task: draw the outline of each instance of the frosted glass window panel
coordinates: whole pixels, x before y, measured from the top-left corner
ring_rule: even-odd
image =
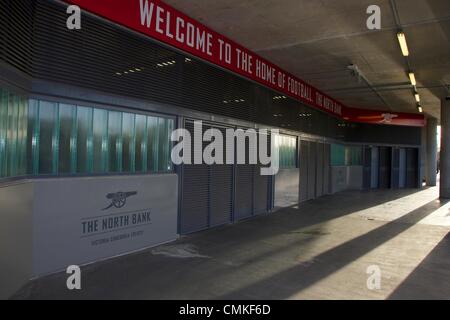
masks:
[[[135,115],[128,113],[123,113],[122,137],[123,153],[123,171],[132,173],[135,172],[135,152],[136,148],[135,143],[136,143],[135,120]]]
[[[7,168],[7,152],[6,152],[8,124],[8,91],[0,88],[0,177],[8,177]]]
[[[51,174],[56,173],[57,168],[54,160],[55,152],[57,152],[57,147],[56,142],[54,138],[56,127],[55,125],[57,121],[57,104],[52,102],[40,101],[39,104],[39,168],[39,174]]]
[[[113,111],[109,111],[108,118],[108,129],[109,151],[109,172],[122,172],[122,113]]]
[[[90,108],[77,106],[77,173],[88,173],[92,172],[92,165],[93,161],[92,156],[92,144],[93,110]]]
[[[96,173],[103,173],[107,172],[109,167],[108,152],[108,111],[101,109],[94,109],[93,120],[93,171]]]
[[[136,115],[136,146],[135,155],[136,163],[135,170],[141,172],[147,172],[147,142],[148,138],[147,129],[147,116],[143,115]]]
[[[159,150],[158,145],[159,137],[158,122],[158,118],[154,117],[148,117],[148,128],[147,132],[148,134],[147,163],[148,163],[147,168],[147,172],[157,172],[158,170]]]
[[[66,174],[75,173],[75,168],[73,159],[75,150],[73,150],[73,140],[76,135],[76,106],[64,104],[59,104],[59,153],[58,160],[59,158],[58,171],[59,173]]]

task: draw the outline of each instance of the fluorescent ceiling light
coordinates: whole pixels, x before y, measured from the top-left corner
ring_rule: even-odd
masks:
[[[415,93],[414,97],[415,97],[416,102],[420,102],[420,97],[418,93]]]
[[[423,111],[423,110],[421,106],[418,106],[418,110],[421,114]]]
[[[403,56],[409,56],[409,52],[408,47],[406,42],[406,38],[404,33],[402,32],[398,32],[397,35],[398,39],[401,49]]]
[[[409,78],[412,85],[415,86],[416,86],[417,83],[416,82],[415,74],[412,72],[409,73]]]

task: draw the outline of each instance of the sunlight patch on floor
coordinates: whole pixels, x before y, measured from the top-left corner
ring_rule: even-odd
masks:
[[[413,211],[429,203],[434,199],[438,199],[438,192],[437,188],[428,188],[430,189],[425,189],[406,196],[368,208],[352,213],[369,220],[388,221],[396,220]]]

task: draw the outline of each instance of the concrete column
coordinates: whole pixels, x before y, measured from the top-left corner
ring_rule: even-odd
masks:
[[[450,98],[446,98],[441,100],[441,139],[440,162],[440,198],[450,199]]]
[[[437,118],[427,118],[426,137],[426,182],[427,186],[436,186],[437,159],[437,139],[436,141],[437,133]]]

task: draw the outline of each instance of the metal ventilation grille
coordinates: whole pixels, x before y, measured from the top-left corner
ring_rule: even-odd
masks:
[[[33,35],[32,26],[34,1],[0,0],[0,59],[21,71],[27,74],[31,74],[33,39]]]
[[[35,34],[35,50],[34,73],[37,78],[66,83],[145,99],[238,118],[255,122],[255,106],[252,102],[251,83],[221,70],[164,48],[152,41],[115,26],[103,22],[99,19],[84,15],[81,30],[69,31],[66,27],[66,16],[64,6],[52,2],[39,0],[36,7]]]

